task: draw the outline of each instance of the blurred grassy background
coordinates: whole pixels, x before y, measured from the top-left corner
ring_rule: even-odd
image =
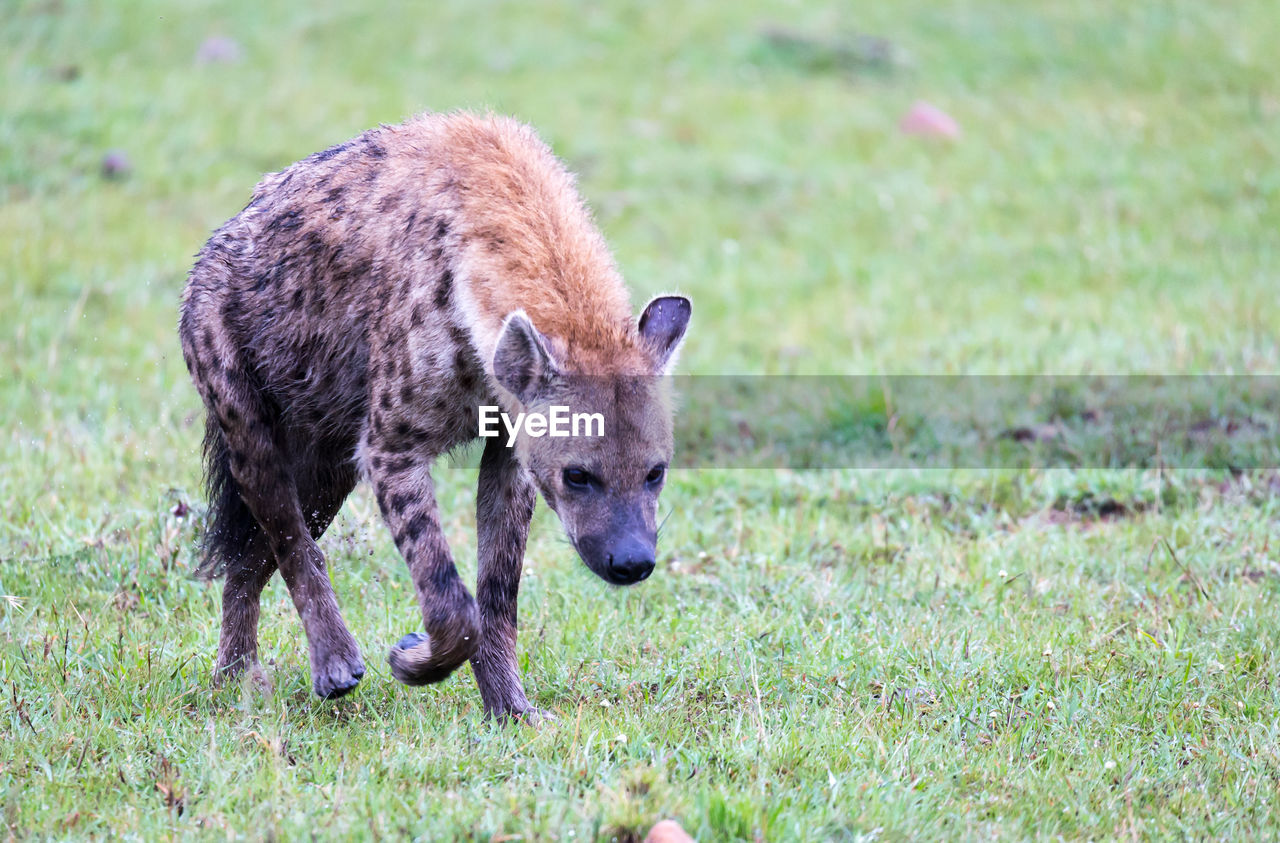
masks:
[[[405,574],[365,497],[356,496],[327,544],[344,610],[373,670],[354,699],[329,706],[308,699],[304,649],[282,585],[270,589],[262,649],[276,660],[276,690],[264,700],[207,690],[216,632],[217,593],[185,578],[194,528],[170,510],[180,500],[198,507],[198,407],[176,345],[176,309],[186,269],[209,232],[243,205],[259,176],[365,129],[428,109],[489,108],[531,121],[574,170],[639,300],[665,289],[692,295],[697,313],[681,366],[691,373],[1245,373],[1277,370],[1280,152],[1280,8],[1268,0],[1137,2],[672,3],[193,3],[22,0],[6,5],[0,35],[0,572],[5,693],[0,771],[6,821],[13,833],[375,834],[625,837],[669,812],[707,839],[887,836],[1269,835],[1276,764],[1273,493],[1267,477],[1117,472],[691,472],[672,483],[665,570],[640,592],[607,592],[580,570],[540,511],[522,605],[531,694],[563,715],[562,726],[533,735],[485,727],[468,672],[426,692],[396,687],[380,662],[384,646],[415,625]],[[472,474],[445,471],[442,503],[461,566],[473,566]],[[897,121],[918,98],[946,109],[964,130],[954,142],[903,136]],[[858,34],[888,39],[888,61],[860,61]],[[227,39],[227,60],[198,60],[208,38]],[[127,171],[103,173],[112,152]]]

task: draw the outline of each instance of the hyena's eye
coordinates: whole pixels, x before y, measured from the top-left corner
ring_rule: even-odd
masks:
[[[655,486],[662,482],[666,469],[665,465],[659,464],[650,469],[645,479],[646,484],[650,486]]]
[[[562,476],[565,485],[571,489],[580,490],[585,490],[589,488],[593,480],[592,476],[582,468],[576,467],[565,468]]]

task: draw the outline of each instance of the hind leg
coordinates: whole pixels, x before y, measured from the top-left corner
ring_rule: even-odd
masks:
[[[267,536],[278,566],[303,625],[308,643],[314,692],[322,698],[338,698],[353,689],[366,671],[357,644],[342,619],[322,555],[306,524],[298,494],[278,449],[254,436],[241,443],[244,452],[238,461],[233,440],[232,468],[246,503]]]
[[[219,374],[200,385],[207,407],[215,413],[230,452],[230,469],[245,504],[262,531],[300,617],[308,640],[313,686],[317,695],[326,698],[339,697],[353,689],[366,671],[357,644],[342,620],[322,555],[309,528],[287,442],[278,417],[244,370],[233,363],[217,370]],[[244,598],[237,591],[232,605],[232,649],[243,657],[250,637],[249,617],[256,614],[256,598],[269,575],[260,565],[245,583]]]
[[[222,623],[214,683],[220,684],[257,665],[258,627],[261,594],[278,566],[264,533],[258,531],[245,552],[236,562],[228,565],[223,586]],[[326,472],[297,466],[294,473],[299,482],[299,494],[310,535],[318,540],[336,515],[356,481],[354,469],[346,466]]]

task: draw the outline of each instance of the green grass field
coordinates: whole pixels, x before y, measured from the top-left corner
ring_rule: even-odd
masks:
[[[576,171],[639,301],[675,289],[696,301],[681,370],[698,374],[1005,374],[1264,373],[1280,371],[1280,73],[1280,7],[1271,1],[802,3],[392,3],[118,2],[10,0],[0,23],[0,807],[10,836],[637,840],[659,818],[674,817],[699,840],[1273,838],[1280,834],[1279,480],[1265,472],[1099,470],[680,471],[670,481],[658,573],[635,590],[608,589],[577,561],[544,505],[537,512],[522,588],[521,658],[529,697],[560,720],[533,730],[486,723],[469,667],[425,690],[398,686],[383,661],[388,645],[420,624],[407,574],[366,491],[355,495],[323,541],[345,616],[371,669],[356,693],[334,704],[312,698],[300,624],[278,578],[265,595],[261,644],[275,687],[211,689],[219,591],[191,579],[201,501],[198,448],[203,417],[176,344],[177,304],[187,268],[211,230],[242,207],[259,176],[374,125],[428,109],[489,108],[531,121]],[[474,578],[474,470],[439,472],[445,526],[465,577]],[[896,122],[917,98],[947,109],[964,129],[954,143],[903,136]],[[893,42],[889,63],[849,54],[859,32]],[[208,36],[235,39],[239,61],[197,62]],[[105,177],[100,162],[113,149],[130,159],[123,177]],[[768,35],[780,25],[803,36],[784,44]]]

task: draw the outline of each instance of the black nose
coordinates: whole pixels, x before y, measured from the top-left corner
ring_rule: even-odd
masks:
[[[637,549],[630,552],[624,551],[619,554],[609,556],[608,567],[610,578],[614,583],[621,585],[630,585],[646,579],[652,572],[655,566],[655,562],[652,553]]]

